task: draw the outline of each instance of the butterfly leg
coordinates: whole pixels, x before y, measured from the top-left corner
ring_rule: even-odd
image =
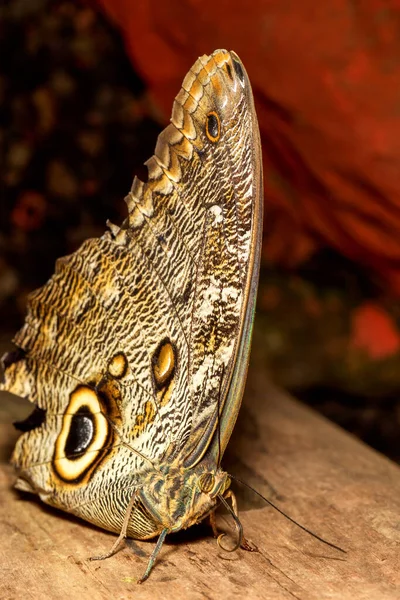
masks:
[[[213,535],[216,538],[220,537],[219,536],[219,534],[216,522],[215,511],[214,511],[209,514],[209,519],[210,525],[212,529]]]
[[[231,499],[232,507],[232,509],[235,515],[238,516],[238,510],[236,497],[232,490],[229,489],[224,496],[225,499]]]
[[[143,583],[149,576],[152,569],[166,537],[168,530],[164,529],[161,533],[159,537],[156,545],[150,557],[146,570],[144,574],[137,582],[139,584]]]
[[[103,560],[108,558],[115,554],[126,537],[128,526],[136,496],[136,492],[134,492],[129,503],[125,514],[123,523],[120,534],[115,542],[109,552],[102,555],[94,556],[89,559],[93,561],[98,560]]]
[[[257,546],[250,540],[244,537],[243,538],[239,548],[251,552],[258,552],[259,550]],[[226,499],[231,498],[232,509],[235,515],[238,516],[238,510],[236,497],[232,490],[228,490],[225,496]]]

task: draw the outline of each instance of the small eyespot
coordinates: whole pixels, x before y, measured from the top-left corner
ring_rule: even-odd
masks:
[[[153,356],[152,363],[152,367],[154,382],[157,389],[160,390],[166,387],[172,380],[175,372],[176,364],[176,352],[174,347],[170,341],[167,339],[160,343]]]
[[[115,379],[120,379],[124,377],[127,371],[128,365],[128,360],[123,352],[119,352],[111,358],[108,364],[108,372],[111,377]]]
[[[212,111],[213,112],[208,113],[207,117],[206,128],[206,133],[209,140],[214,143],[218,141],[220,137],[220,121],[218,116],[216,112]]]
[[[244,87],[245,82],[245,78],[243,69],[241,64],[237,60],[233,59],[233,63],[234,69],[239,80],[242,86]]]
[[[152,375],[157,401],[160,406],[165,406],[171,399],[174,386],[174,380],[178,365],[178,355],[176,346],[167,337],[161,341],[153,355],[151,363]]]

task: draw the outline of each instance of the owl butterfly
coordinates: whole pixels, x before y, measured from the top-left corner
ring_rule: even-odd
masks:
[[[220,462],[238,415],[247,371],[259,268],[262,219],[262,176],[259,132],[249,79],[236,53],[220,50],[198,59],[186,76],[173,105],[171,122],[158,138],[154,156],[147,161],[148,182],[135,178],[126,200],[128,215],[120,227],[109,223],[109,230],[100,238],[87,240],[78,251],[57,261],[55,273],[45,286],[30,295],[25,324],[15,337],[16,352],[4,356],[5,380],[1,388],[30,399],[36,405],[33,414],[18,426],[25,433],[18,439],[12,458],[18,476],[16,488],[38,494],[43,501],[108,530],[137,539],[159,538],[141,581],[147,578],[166,535],[197,523],[230,497],[236,508],[228,474],[221,469]]]

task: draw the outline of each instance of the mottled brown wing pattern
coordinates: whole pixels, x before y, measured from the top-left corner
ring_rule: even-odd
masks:
[[[186,447],[197,461],[196,442],[215,426],[217,408],[222,411],[237,353],[252,271],[250,261],[256,220],[260,221],[259,165],[258,131],[249,82],[237,55],[221,50],[198,59],[187,75],[173,106],[171,124],[160,134],[153,157],[147,162],[148,180],[145,184],[136,178],[126,199],[129,214],[121,227],[111,224],[103,237],[86,241],[76,253],[57,261],[55,273],[46,285],[30,296],[26,322],[13,341],[25,354],[7,367],[3,388],[28,398],[46,412],[42,423],[21,436],[12,455],[19,477],[19,487],[39,493],[42,499],[109,529],[119,530],[132,492],[141,487],[151,468],[162,468],[164,457],[178,462]],[[129,529],[139,537],[150,537],[160,526],[145,525],[145,517],[136,518],[141,524]],[[146,509],[137,503],[135,515]]]

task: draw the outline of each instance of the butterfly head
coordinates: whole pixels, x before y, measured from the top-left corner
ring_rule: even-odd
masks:
[[[187,469],[171,466],[162,478],[156,471],[149,476],[149,481],[144,485],[140,494],[142,501],[155,518],[161,522],[163,527],[171,532],[186,528],[200,521],[216,507],[217,497],[225,494],[229,487],[231,482],[227,473],[220,469],[208,469],[206,464],[200,463],[196,469]]]

